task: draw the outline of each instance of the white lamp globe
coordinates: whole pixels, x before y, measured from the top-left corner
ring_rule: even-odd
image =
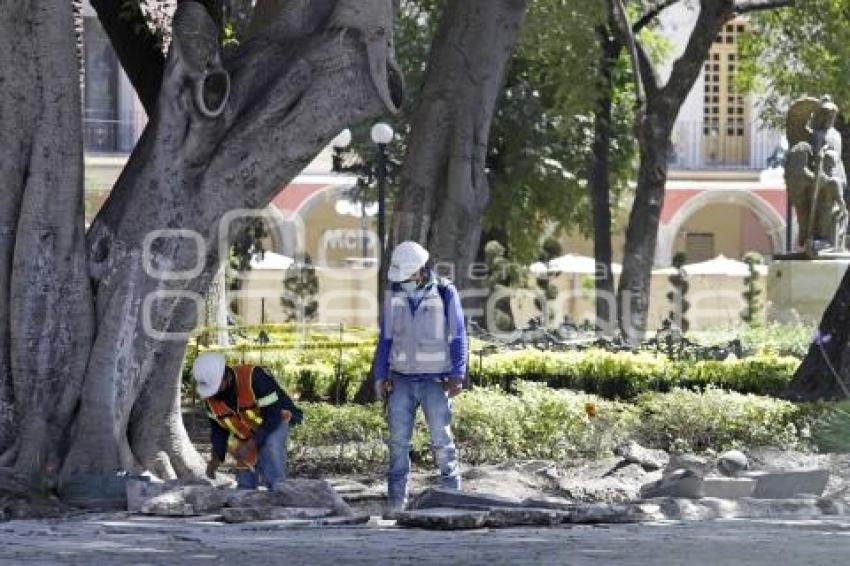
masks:
[[[350,129],[343,129],[332,141],[332,146],[337,149],[344,149],[350,146],[352,139],[352,135]]]
[[[392,142],[394,135],[394,131],[391,126],[383,122],[379,122],[373,126],[371,133],[371,137],[374,143],[380,145],[386,145]]]

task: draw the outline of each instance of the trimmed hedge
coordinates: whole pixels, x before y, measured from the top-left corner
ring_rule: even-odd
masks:
[[[577,457],[594,457],[610,454],[613,447],[624,440],[633,439],[649,447],[692,451],[720,450],[770,445],[785,449],[801,449],[809,446],[808,431],[814,416],[823,412],[776,399],[723,391],[711,388],[703,392],[677,389],[667,393],[644,393],[632,404],[610,401],[594,395],[563,390],[553,390],[540,383],[516,383],[517,394],[507,394],[496,388],[480,388],[465,393],[453,400],[454,432],[463,462],[470,464],[495,463],[515,459],[547,459],[562,461]],[[387,427],[381,404],[336,407],[325,404],[305,404],[305,421],[292,434],[292,464],[301,471],[332,470],[346,472],[373,470],[386,464]],[[414,433],[412,458],[420,462],[430,460],[427,430],[420,411]]]
[[[536,350],[520,350],[471,359],[471,373],[474,384],[497,385],[509,390],[513,381],[524,380],[542,382],[552,387],[573,389],[595,394],[612,399],[631,399],[650,391],[666,392],[676,388],[702,390],[710,386],[746,393],[765,395],[779,395],[790,381],[799,362],[796,358],[765,355],[722,361],[672,361],[664,356],[647,353],[613,353],[602,350],[594,350],[563,352],[548,352]]]

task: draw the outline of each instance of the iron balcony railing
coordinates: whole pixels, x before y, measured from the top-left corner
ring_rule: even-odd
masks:
[[[750,169],[759,170],[768,168],[770,163],[781,151],[783,136],[781,132],[761,127],[758,123],[739,119],[735,122],[715,120],[680,120],[676,125],[673,132],[669,163],[671,167],[683,169]]]

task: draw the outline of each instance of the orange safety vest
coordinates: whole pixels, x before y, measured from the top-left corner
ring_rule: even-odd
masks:
[[[206,402],[211,413],[219,424],[231,433],[228,443],[228,452],[234,454],[235,450],[240,443],[253,437],[255,431],[262,425],[263,421],[252,385],[252,377],[254,366],[248,365],[240,365],[233,368],[236,375],[237,401],[237,407],[235,411],[222,400],[213,398],[209,398]],[[258,455],[256,449],[237,462],[237,468],[253,468],[257,462]]]

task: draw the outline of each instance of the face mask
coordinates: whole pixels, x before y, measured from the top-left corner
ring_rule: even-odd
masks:
[[[418,283],[415,281],[405,281],[400,284],[403,290],[409,293],[411,293],[415,291],[418,287]]]

